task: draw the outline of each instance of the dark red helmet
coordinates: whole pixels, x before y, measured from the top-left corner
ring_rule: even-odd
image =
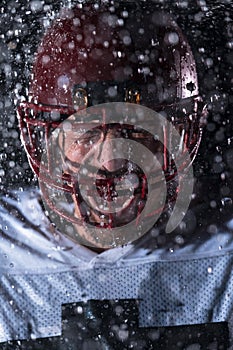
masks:
[[[55,177],[48,162],[41,164],[41,157],[43,153],[48,151],[49,136],[64,120],[84,108],[108,102],[126,102],[140,104],[164,115],[170,120],[179,132],[184,143],[190,154],[190,163],[194,158],[200,143],[204,113],[203,102],[199,95],[196,67],[192,51],[185,37],[176,23],[171,16],[158,10],[152,2],[137,2],[125,1],[108,4],[80,4],[72,9],[63,9],[44,36],[36,54],[30,84],[28,101],[22,102],[18,109],[18,113],[22,137],[31,166],[45,188],[65,192],[72,196],[78,192],[77,183],[73,183],[72,175],[64,173]],[[162,167],[167,181],[174,179],[176,172],[171,155],[165,152]],[[68,220],[74,222],[80,219],[71,215],[63,209],[58,209],[48,194],[47,201],[50,207]],[[76,200],[80,202],[80,196],[76,195]],[[186,161],[182,166],[189,167]],[[46,153],[47,160],[52,157]],[[131,127],[127,126],[128,134]]]

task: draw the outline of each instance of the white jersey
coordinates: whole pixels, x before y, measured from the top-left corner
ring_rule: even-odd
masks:
[[[99,254],[76,244],[57,231],[45,215],[42,209],[39,191],[31,189],[26,191],[16,191],[1,198],[0,205],[1,228],[2,232],[0,240],[0,264],[1,280],[0,303],[0,343],[9,340],[30,338],[32,334],[36,338],[61,335],[61,305],[86,300],[136,299],[139,303],[139,326],[144,327],[196,324],[211,322],[229,321],[233,306],[233,275],[232,270],[233,248],[233,219],[227,221],[223,224],[210,224],[206,227],[199,227],[195,234],[181,244],[163,244],[162,237],[158,245],[158,230],[146,235],[136,244],[109,250]]]

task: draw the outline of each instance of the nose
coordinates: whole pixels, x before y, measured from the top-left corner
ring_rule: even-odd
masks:
[[[125,159],[122,151],[121,142],[120,136],[115,132],[112,130],[108,130],[110,131],[107,131],[100,147],[99,161],[101,162],[101,169],[105,171],[111,172],[115,172],[118,171],[126,166],[127,160]],[[118,138],[118,141],[116,142],[115,138]],[[112,140],[115,140],[114,144],[113,144]]]

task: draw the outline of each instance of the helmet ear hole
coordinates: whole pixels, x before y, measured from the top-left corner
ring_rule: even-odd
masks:
[[[87,91],[83,88],[79,87],[75,87],[73,91],[73,106],[75,110],[78,110],[86,108],[88,105],[88,98]]]

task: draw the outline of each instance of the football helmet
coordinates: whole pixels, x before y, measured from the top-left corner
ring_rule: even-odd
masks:
[[[23,142],[33,171],[38,175],[49,208],[70,222],[77,223],[84,220],[98,226],[101,222],[93,223],[83,207],[84,200],[80,194],[78,179],[74,176],[75,164],[71,171],[54,172],[53,154],[49,151],[50,135],[66,120],[71,116],[99,105],[104,112],[104,104],[120,102],[144,106],[163,115],[173,123],[190,155],[189,161],[180,162],[184,168],[190,166],[197,152],[201,137],[205,114],[204,104],[199,94],[196,67],[194,57],[186,38],[177,24],[170,15],[163,12],[152,2],[114,1],[110,3],[82,3],[71,9],[63,9],[44,35],[35,57],[29,89],[28,100],[21,102],[18,108],[19,123]],[[161,165],[168,187],[167,203],[175,200],[179,186],[175,185],[177,170],[173,157],[166,149],[166,141],[169,130],[165,130],[163,146],[159,143],[156,147],[162,152]],[[73,215],[72,210],[57,205],[58,201],[52,198],[59,198],[59,193],[69,197],[68,203],[75,202],[79,208],[79,215]],[[141,199],[145,198],[148,188],[143,171],[138,168],[135,172],[138,178],[137,192],[141,192]],[[122,175],[113,171],[111,176],[105,174],[106,180],[99,179],[98,192],[101,197],[107,186],[111,187],[113,177],[121,177]],[[140,142],[142,131],[125,124],[123,130],[127,138]],[[122,135],[122,125],[115,123],[106,125],[103,121],[102,126]],[[114,224],[110,214],[103,225],[111,228]],[[144,131],[142,139],[148,139],[151,135]],[[99,125],[95,130],[95,135],[101,132]],[[61,139],[56,147],[61,147]],[[64,155],[59,160],[64,163]],[[46,161],[42,160],[46,153]]]

